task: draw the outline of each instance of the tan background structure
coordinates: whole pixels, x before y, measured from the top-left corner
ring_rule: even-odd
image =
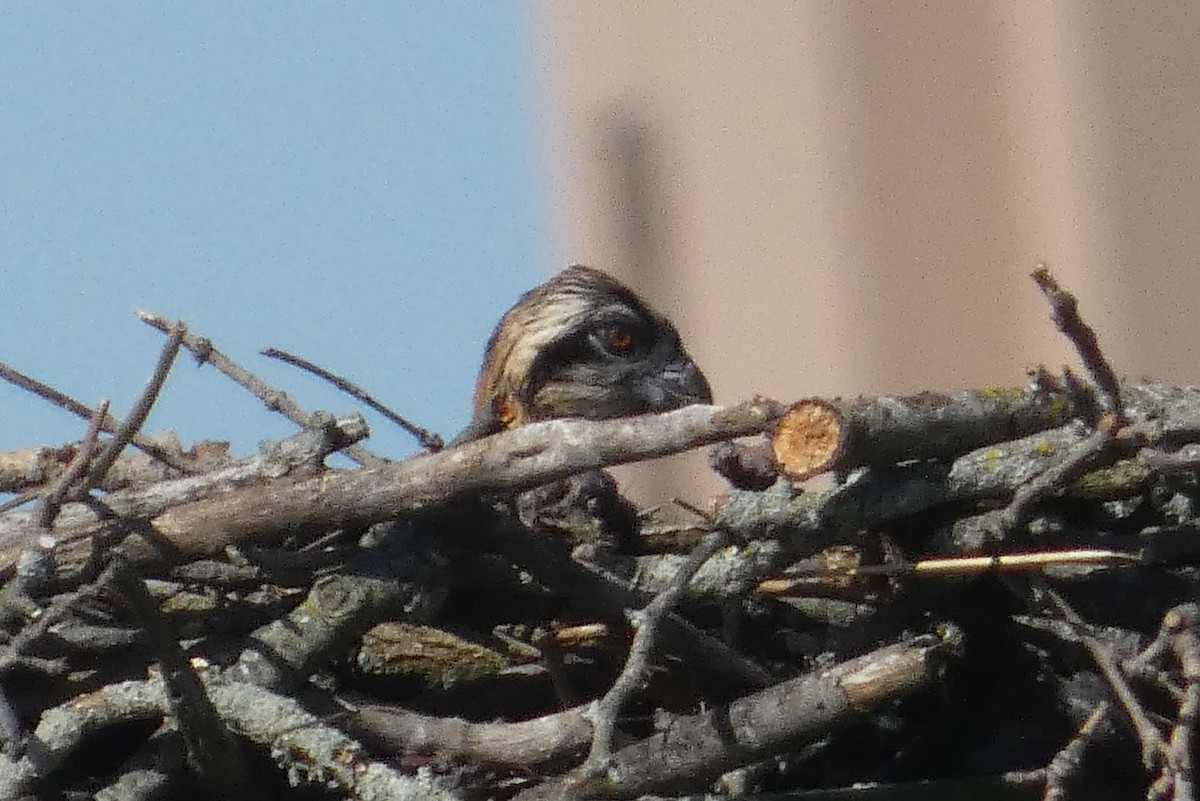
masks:
[[[548,179],[553,264],[581,262],[613,270],[671,314],[722,403],[759,393],[779,398],[1023,383],[1027,367],[1071,360],[1027,275],[1043,259],[1078,297],[1119,372],[1189,384],[1200,376],[1195,350],[1196,266],[1200,250],[1200,6],[1187,2],[1157,4],[1040,2],[947,4],[852,2],[666,2],[533,0],[527,16]],[[638,478],[644,499],[695,491],[662,466]]]

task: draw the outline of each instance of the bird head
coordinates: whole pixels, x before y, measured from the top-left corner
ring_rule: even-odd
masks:
[[[475,391],[473,421],[457,440],[469,440],[538,420],[569,417],[599,419],[670,410],[694,403],[709,403],[713,399],[707,380],[684,349],[677,331],[668,320],[648,307],[636,294],[602,271],[575,265],[527,293],[505,314],[490,338]]]

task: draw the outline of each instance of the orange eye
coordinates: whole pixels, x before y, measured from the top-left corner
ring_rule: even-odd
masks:
[[[634,345],[634,338],[632,334],[628,329],[622,328],[612,328],[607,331],[605,335],[605,341],[606,345],[611,352],[619,354],[625,354],[632,350]]]

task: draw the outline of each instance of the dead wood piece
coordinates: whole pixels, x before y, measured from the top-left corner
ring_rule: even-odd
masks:
[[[156,654],[161,669],[167,704],[171,717],[186,743],[188,755],[206,789],[217,798],[232,801],[248,798],[248,771],[238,744],[219,718],[197,674],[181,649],[173,632],[141,580],[118,555],[120,563],[114,575],[115,583],[138,620]]]
[[[909,460],[950,459],[989,444],[1011,440],[1065,424],[1074,412],[1069,396],[1036,384],[1023,390],[995,388],[906,396],[888,396],[830,401],[816,398],[799,401],[784,413],[771,436],[774,459],[781,472],[797,482],[830,470],[845,470],[864,465],[884,465]]]
[[[430,626],[391,621],[374,626],[365,633],[355,659],[359,668],[370,675],[417,676],[429,687],[447,689],[464,682],[495,674],[512,663],[509,659],[492,649],[450,632]]]
[[[737,442],[725,442],[716,444],[709,449],[708,459],[710,467],[729,482],[735,489],[758,491],[765,490],[777,480],[778,474],[770,445],[764,438],[749,443]]]
[[[673,718],[661,732],[613,753],[606,775],[597,778],[579,770],[519,794],[516,801],[536,801],[564,798],[633,798],[647,793],[698,790],[724,772],[820,736],[861,717],[877,706],[936,685],[946,661],[961,645],[959,632],[948,628],[938,636],[923,636],[906,643],[891,645],[828,669],[800,676],[702,715]]]
[[[956,459],[952,464],[925,462],[867,469],[853,474],[846,483],[826,492],[798,492],[783,481],[760,493],[730,491],[725,502],[718,508],[713,524],[730,532],[737,539],[775,538],[788,553],[807,555],[837,542],[846,532],[906,517],[944,504],[1010,497],[1018,488],[1064,458],[1087,435],[1082,426],[1070,425],[1041,432],[1021,439],[987,446]]]
[[[1196,794],[1193,752],[1197,723],[1200,719],[1200,606],[1194,603],[1185,603],[1168,610],[1163,617],[1157,636],[1135,657],[1124,662],[1126,670],[1166,691],[1177,703],[1178,710],[1162,749],[1160,773],[1151,783],[1147,798],[1195,799]],[[1172,657],[1177,667],[1174,671],[1166,664]]]
[[[686,588],[686,597],[690,599],[722,600],[743,597],[752,591],[763,578],[781,569],[789,556],[777,541],[762,539],[730,545],[713,554],[697,571]],[[651,596],[664,590],[688,557],[671,553],[631,557],[616,552],[599,552],[590,560],[612,574],[628,580],[633,591]]]
[[[74,699],[44,712],[23,754],[17,758],[0,752],[0,799],[14,799],[34,792],[38,781],[49,776],[67,760],[83,740],[117,724],[143,720],[161,720],[165,714],[166,703],[161,682],[134,681],[116,684]]]
[[[177,459],[189,461],[189,470],[184,473],[145,453],[122,453],[96,488],[108,492],[149,486],[158,482],[187,475],[204,473],[227,466],[234,461],[228,452],[229,445],[225,442],[199,442],[186,453],[182,452],[178,438],[173,434],[164,432],[146,437],[145,441],[156,445],[161,451],[174,453]],[[80,443],[71,443],[56,447],[34,447],[0,453],[0,492],[22,492],[43,487],[61,479],[79,452]]]
[[[289,615],[262,626],[250,636],[250,643],[231,670],[236,678],[274,689],[285,687],[305,677],[319,660],[350,644],[377,623],[400,613],[406,613],[414,620],[429,620],[446,596],[446,582],[439,579],[439,572],[414,549],[407,559],[391,561],[373,552],[366,553],[349,566],[346,573],[327,576],[315,582],[306,599]]]
[[[667,584],[644,609],[629,615],[637,629],[624,667],[608,692],[590,707],[589,715],[595,730],[589,755],[582,772],[593,776],[601,776],[607,771],[612,755],[613,740],[620,711],[645,681],[656,636],[662,621],[680,599],[693,576],[708,559],[728,543],[728,535],[722,531],[714,531],[709,534],[678,567]]]
[[[118,567],[117,563],[111,563],[92,581],[79,587],[75,591],[54,597],[44,609],[36,610],[40,612],[7,643],[7,647],[0,655],[0,677],[5,674],[25,658],[25,653],[57,623],[65,617],[76,605],[100,595],[111,583]],[[0,799],[5,797],[0,793]]]
[[[543,540],[523,527],[497,525],[482,538],[485,546],[506,554],[518,565],[573,604],[616,619],[624,618],[625,610],[643,606],[651,596],[634,592],[623,579],[610,573],[598,564],[573,560],[559,549],[548,548]],[[740,692],[767,686],[774,680],[769,672],[719,639],[701,630],[682,618],[672,614],[665,616],[660,634],[663,648],[687,658],[698,672],[718,678],[730,692]]]
[[[1074,346],[1095,385],[1103,410],[1117,414],[1121,409],[1120,385],[1115,372],[1101,350],[1095,331],[1083,319],[1078,308],[1078,302],[1074,295],[1061,288],[1045,265],[1041,263],[1031,275],[1051,306],[1051,316],[1056,326]]]
[[[1119,454],[1116,448],[1118,441],[1107,429],[1097,429],[1084,440],[1073,447],[1062,459],[1035,477],[1031,478],[1017,490],[1001,518],[1002,525],[1009,530],[1026,522],[1032,515],[1037,504],[1051,494],[1065,488],[1068,483],[1082,476],[1091,468],[1116,459]]]
[[[212,674],[205,676],[205,689],[222,721],[236,733],[263,748],[286,771],[293,784],[331,785],[359,798],[384,798],[408,801],[454,801],[457,797],[426,776],[408,777],[367,758],[360,745],[302,708],[297,702],[256,686],[227,681]],[[130,681],[109,685],[44,712],[25,753],[18,758],[0,752],[0,800],[36,793],[39,781],[47,778],[71,756],[84,739],[116,725],[133,721],[162,719],[168,708],[162,680]]]
[[[949,466],[941,462],[919,463],[880,467],[853,474],[846,484],[824,493],[797,493],[781,482],[762,492],[731,490],[716,514],[716,524],[731,532],[736,539],[779,538],[785,549],[804,554],[822,549],[844,532],[908,516],[946,503],[1010,498],[1020,487],[1063,460],[1090,433],[1081,425],[1069,424],[1010,441],[988,445],[955,459]],[[1200,437],[1200,389],[1146,384],[1123,387],[1126,412],[1149,444],[1173,448]],[[1114,486],[1115,498],[1143,488],[1150,479],[1145,471],[1134,471]],[[1098,486],[1086,475],[1065,489],[1093,499]],[[1132,445],[1122,442],[1122,450]]]
[[[427,772],[420,772],[415,776],[406,776],[386,765],[370,758],[360,744],[307,711],[296,701],[256,686],[232,682],[222,683],[209,687],[213,702],[225,722],[242,736],[264,747],[287,773],[293,784],[308,784],[340,789],[350,797],[385,799],[397,801],[459,801],[459,796],[443,787]]]
[[[1087,650],[1104,676],[1128,716],[1141,745],[1143,765],[1149,770],[1164,764],[1167,749],[1161,733],[1129,684],[1112,646],[1091,633],[1088,626],[1062,595],[1050,588],[1044,579],[1036,578],[1031,581],[1032,590],[1046,600],[1069,626]]]
[[[379,740],[398,753],[433,756],[453,762],[490,764],[530,769],[547,763],[563,761],[581,755],[591,740],[593,728],[586,718],[586,704],[527,721],[511,723],[474,723],[458,718],[440,718],[422,715],[398,708],[382,706],[362,706],[356,714],[356,725],[364,738]]]
[[[93,506],[77,503],[66,504],[56,519],[54,534],[57,540],[55,556],[63,572],[77,570],[90,556],[94,544],[121,532],[129,526],[161,513],[170,506],[189,502],[208,495],[262,482],[265,478],[282,476],[301,470],[311,473],[329,453],[349,441],[357,441],[369,434],[365,420],[358,414],[335,420],[321,427],[300,432],[280,442],[264,444],[255,456],[225,468],[201,475],[159,482],[143,489],[118,492],[104,497],[105,516],[101,517]],[[128,558],[135,564],[163,561],[181,561],[190,557],[224,555],[225,541],[212,545],[200,539],[190,540],[186,537],[170,542],[144,537],[126,544]],[[0,516],[0,573],[11,570],[23,549],[46,531],[38,526],[35,514],[18,511]]]
[[[217,554],[229,546],[250,543],[269,545],[289,534],[305,529],[322,531],[374,523],[409,514],[428,511],[469,495],[519,492],[589,470],[676,453],[715,441],[762,432],[774,420],[774,403],[752,402],[730,407],[692,406],[666,413],[600,421],[556,420],[532,424],[436,453],[424,454],[402,463],[379,468],[327,473],[310,479],[285,478],[168,509],[150,521],[154,537],[146,545],[153,550],[155,539],[196,556]]]

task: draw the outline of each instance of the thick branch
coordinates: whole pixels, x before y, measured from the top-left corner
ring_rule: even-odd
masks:
[[[519,801],[564,798],[633,798],[647,793],[676,790],[683,787],[698,788],[731,768],[759,760],[805,740],[813,739],[856,720],[880,705],[933,685],[938,680],[943,662],[957,648],[957,633],[940,638],[922,637],[913,642],[889,646],[825,670],[786,681],[709,713],[673,720],[666,730],[614,753],[607,776],[596,780],[580,770],[516,796]]]
[[[593,469],[671,454],[716,441],[762,432],[774,418],[774,404],[759,402],[730,407],[692,406],[669,413],[603,421],[556,420],[530,425],[441,452],[421,455],[402,463],[375,469],[330,473],[307,479],[286,478],[169,509],[151,522],[154,534],[175,548],[203,542],[207,555],[221,553],[226,546],[252,541],[261,544],[273,543],[302,527],[325,529],[368,524],[435,508],[474,493],[515,493]]]
[[[997,388],[904,396],[883,396],[831,401],[813,398],[795,403],[781,418],[772,437],[774,456],[781,472],[798,481],[832,469],[844,470],[867,464],[883,465],[909,460],[952,458],[988,444],[1010,440],[1064,424],[1072,414],[1072,404],[1066,394],[1035,385],[1024,390]]]

